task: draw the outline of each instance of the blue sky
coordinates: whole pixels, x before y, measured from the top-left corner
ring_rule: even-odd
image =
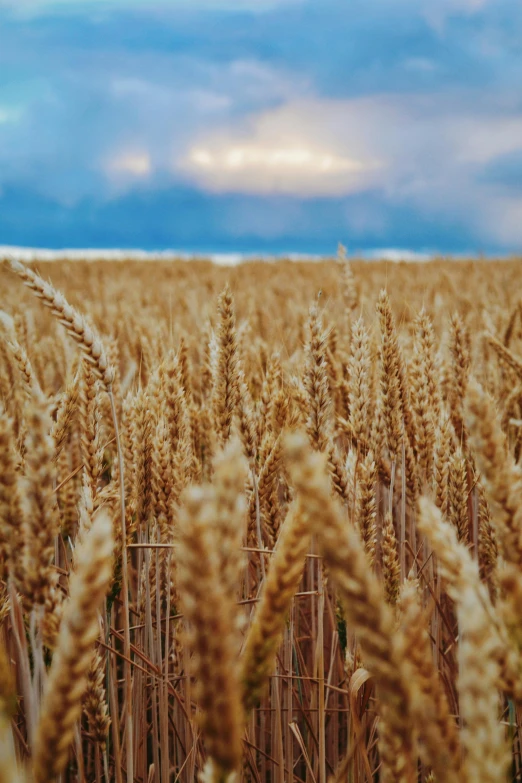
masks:
[[[339,240],[353,252],[378,247],[401,247],[420,251],[510,253],[522,248],[522,3],[516,0],[175,0],[159,2],[152,0],[0,0],[0,244],[52,247],[115,247],[192,250],[333,253]]]

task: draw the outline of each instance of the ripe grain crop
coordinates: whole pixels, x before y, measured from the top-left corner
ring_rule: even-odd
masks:
[[[522,287],[519,261],[435,260],[424,265],[349,261],[341,248],[337,258],[315,263],[254,261],[226,269],[205,261],[60,261],[26,264],[7,258],[0,266],[0,781],[95,783],[266,783],[396,783],[522,781]]]

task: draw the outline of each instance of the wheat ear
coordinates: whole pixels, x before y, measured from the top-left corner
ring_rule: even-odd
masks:
[[[25,573],[23,565],[23,537],[21,528],[22,512],[20,487],[16,465],[16,454],[14,444],[15,439],[11,419],[0,409],[0,572],[5,579],[3,571],[6,565],[18,589],[23,582]]]
[[[107,352],[99,336],[82,315],[68,303],[64,296],[49,283],[45,282],[41,276],[12,257],[7,257],[7,264],[51,311],[64,327],[71,338],[75,340],[83,354],[86,361],[92,366],[94,374],[102,381],[109,397],[118,455],[118,467],[120,486],[120,511],[123,547],[123,568],[122,573],[123,583],[125,680],[127,713],[126,717],[127,749],[127,780],[131,783],[133,775],[132,682],[130,663],[131,650],[130,636],[128,574],[126,545],[127,541],[124,486],[124,467],[116,409],[112,388],[115,372],[109,360]]]
[[[522,361],[517,357],[497,338],[490,334],[486,334],[486,342],[496,351],[500,359],[515,372],[518,377],[522,379]]]
[[[458,314],[454,314],[451,320],[450,341],[451,369],[449,393],[449,399],[451,415],[457,436],[460,442],[466,440],[466,431],[463,418],[463,408],[469,377],[471,361],[469,349],[469,336],[462,320]]]
[[[275,553],[271,561],[261,597],[251,626],[249,630],[242,656],[241,675],[243,686],[243,702],[246,710],[250,711],[257,703],[274,667],[276,654],[280,644],[286,621],[293,597],[298,588],[303,570],[305,556],[310,544],[309,520],[306,513],[299,503],[294,503],[290,508],[282,526]]]
[[[370,437],[371,377],[371,350],[369,334],[365,327],[361,317],[352,325],[352,332],[351,353],[347,364],[348,376],[349,422],[356,439],[368,442]]]
[[[24,581],[19,586],[30,605],[45,603],[48,592],[53,586],[55,581],[55,572],[52,564],[55,553],[55,538],[59,531],[60,522],[55,490],[54,444],[49,434],[51,421],[47,405],[35,401],[31,404],[27,415],[28,431],[26,441],[25,489],[27,505],[25,510],[24,531]]]
[[[214,378],[213,401],[216,430],[218,437],[223,444],[230,438],[232,426],[233,416],[237,412],[239,401],[239,372],[236,322],[233,297],[228,285],[219,297],[218,307],[220,320],[219,324],[216,374]]]
[[[475,590],[466,585],[459,596],[458,615],[460,640],[459,649],[459,670],[458,683],[461,719],[463,724],[461,736],[465,757],[464,767],[468,780],[474,783],[504,783],[509,768],[510,756],[505,738],[505,731],[499,720],[499,698],[497,687],[499,668],[495,639],[490,632],[490,622]]]
[[[411,677],[416,679],[419,687],[415,690],[412,702],[412,712],[420,732],[419,745],[424,762],[432,767],[438,779],[447,783],[457,783],[462,782],[460,745],[455,721],[451,716],[448,702],[433,661],[431,643],[427,629],[428,619],[420,604],[418,582],[408,578],[401,589],[400,602],[402,638],[404,645],[402,652],[406,667],[411,668]]]
[[[494,613],[486,586],[480,582],[477,562],[472,559],[467,548],[457,540],[457,533],[453,526],[443,520],[441,512],[429,498],[423,497],[419,500],[418,528],[427,538],[437,557],[441,575],[446,583],[446,589],[451,598],[458,604],[465,591],[473,591],[477,597],[477,603],[482,609],[484,616],[480,620],[484,628],[487,624],[489,629],[488,646],[491,640],[492,654],[500,667],[498,677],[500,687],[518,701],[522,700],[522,682],[520,672],[520,657],[509,636],[508,631],[501,618]]]
[[[7,257],[7,263],[13,272],[17,274],[32,291],[53,313],[64,327],[69,335],[76,341],[84,355],[85,360],[91,365],[96,376],[104,383],[105,387],[109,389],[114,379],[114,370],[109,361],[107,353],[99,336],[80,313],[68,303],[64,296],[49,283],[45,282],[41,276],[12,257]]]
[[[476,381],[470,380],[468,386],[468,393],[466,403],[466,422],[468,427],[470,442],[474,448],[477,462],[485,488],[491,498],[499,535],[505,559],[520,566],[522,562],[522,518],[520,508],[520,481],[515,469],[514,462],[508,451],[508,444],[497,417],[492,401]]]
[[[243,721],[237,663],[238,640],[235,619],[234,601],[221,579],[221,554],[217,548],[212,528],[215,518],[215,492],[208,486],[190,488],[185,492],[183,505],[179,514],[179,544],[177,570],[179,593],[187,624],[189,646],[192,652],[191,668],[195,680],[195,694],[202,711],[198,715],[209,756],[217,768],[215,779],[220,780],[239,769],[241,760],[241,736]]]

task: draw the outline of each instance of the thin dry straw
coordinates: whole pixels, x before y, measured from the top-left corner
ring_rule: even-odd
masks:
[[[15,681],[11,667],[7,651],[2,641],[0,641],[0,719],[5,718],[9,718],[16,714],[18,705],[17,701]]]
[[[11,726],[5,715],[0,715],[0,783],[27,783],[28,777],[17,761]]]
[[[375,678],[381,702],[386,711],[389,759],[393,759],[393,770],[388,767],[383,772],[383,780],[391,781],[396,773],[396,780],[412,783],[416,781],[414,735],[410,712],[412,682],[410,681],[398,648],[398,637],[391,609],[386,604],[381,586],[371,570],[361,541],[355,529],[347,523],[341,510],[330,494],[325,472],[325,461],[322,455],[311,452],[302,433],[295,433],[286,439],[286,455],[291,478],[311,520],[330,575],[339,590],[347,620],[351,623],[358,639],[366,667]]]
[[[91,528],[76,553],[76,566],[70,581],[70,595],[66,605],[56,650],[45,687],[36,734],[33,756],[34,783],[51,783],[65,768],[74,734],[76,722],[81,715],[81,702],[87,686],[87,676],[95,653],[94,644],[99,632],[98,614],[101,609],[112,575],[114,541],[111,516],[102,509],[94,520]]]

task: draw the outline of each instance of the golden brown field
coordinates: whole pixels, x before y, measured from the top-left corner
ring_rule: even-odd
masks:
[[[520,262],[351,263],[339,261],[254,263],[223,269],[208,262],[55,262],[26,266],[6,260],[0,270],[0,783],[68,781],[251,783],[402,782],[491,783],[521,780],[522,658],[522,270]]]

